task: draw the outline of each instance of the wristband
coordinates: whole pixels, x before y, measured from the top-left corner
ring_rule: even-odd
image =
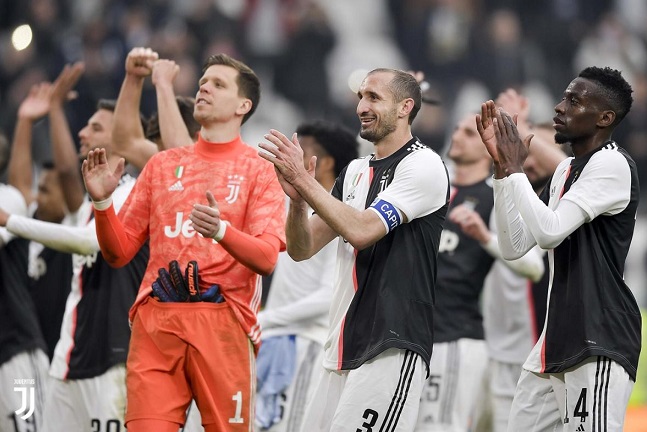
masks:
[[[108,209],[112,204],[112,198],[111,196],[101,201],[93,201],[93,205],[95,209],[102,211]]]
[[[221,221],[218,232],[213,236],[213,239],[217,242],[221,241],[225,235],[226,229],[228,222],[224,221],[221,220]]]

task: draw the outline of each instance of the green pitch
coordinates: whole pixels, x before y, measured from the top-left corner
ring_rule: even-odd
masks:
[[[643,309],[642,312],[642,346],[637,375],[637,380],[633,389],[629,404],[630,406],[647,405],[647,325],[647,310]]]

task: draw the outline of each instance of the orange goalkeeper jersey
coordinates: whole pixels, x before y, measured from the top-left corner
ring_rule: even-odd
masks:
[[[150,238],[150,259],[136,300],[130,312],[131,322],[140,304],[150,295],[152,282],[157,278],[159,268],[167,268],[170,260],[177,260],[183,269],[190,260],[198,261],[201,292],[213,284],[219,284],[223,295],[253,343],[257,346],[260,341],[260,330],[256,317],[261,298],[260,276],[237,261],[215,241],[203,237],[194,230],[188,217],[195,203],[207,204],[206,192],[211,191],[216,199],[222,219],[238,230],[255,237],[265,234],[273,235],[280,240],[282,250],[285,246],[285,197],[272,166],[257,155],[256,150],[242,142],[240,138],[228,143],[209,144],[200,137],[194,145],[166,150],[153,156],[145,166],[127,200],[117,215],[123,224],[124,233],[112,234],[127,237],[130,246],[137,247]],[[97,221],[97,227],[104,235],[115,228]]]

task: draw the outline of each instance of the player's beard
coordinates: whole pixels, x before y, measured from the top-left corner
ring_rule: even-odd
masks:
[[[556,132],[554,136],[554,139],[557,144],[563,144],[570,143],[572,139],[572,137],[568,136],[569,135],[560,132]]]
[[[380,141],[396,130],[397,126],[396,127],[397,114],[396,109],[389,112],[380,120],[376,120],[374,125],[370,128],[360,130],[360,136],[364,139],[374,143]]]

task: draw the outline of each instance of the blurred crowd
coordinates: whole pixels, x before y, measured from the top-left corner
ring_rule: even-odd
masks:
[[[647,200],[647,2],[642,0],[415,0],[123,0],[0,0],[0,128],[10,138],[14,127],[17,108],[33,84],[56,77],[65,64],[83,59],[86,71],[76,89],[79,97],[67,106],[71,130],[80,130],[100,98],[116,98],[124,75],[124,60],[132,47],[150,47],[163,57],[174,60],[181,68],[175,87],[177,95],[194,95],[203,62],[211,53],[224,52],[244,61],[258,72],[264,87],[257,115],[243,128],[245,141],[255,145],[270,127],[292,131],[303,119],[326,118],[358,130],[353,77],[364,71],[383,66],[424,72],[429,85],[428,96],[440,102],[423,108],[413,130],[423,140],[442,153],[457,119],[507,88],[513,87],[531,99],[531,122],[551,122],[554,107],[567,83],[585,66],[610,66],[620,70],[634,88],[634,105],[628,117],[613,137],[630,152],[638,165],[643,194],[633,256],[628,261],[628,270],[637,269],[644,273],[646,248],[640,234],[646,232]],[[46,127],[34,130],[35,161],[51,160]],[[19,51],[11,42],[15,28],[28,23],[33,34],[31,44]],[[142,97],[142,110],[145,115],[156,111],[154,90],[149,81]]]

